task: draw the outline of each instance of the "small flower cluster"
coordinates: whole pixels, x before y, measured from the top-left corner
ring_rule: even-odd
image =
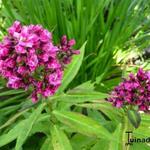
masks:
[[[124,80],[119,86],[115,87],[111,94],[111,98],[108,99],[108,101],[112,102],[114,106],[118,107],[119,108],[125,106],[125,105],[138,106],[138,109],[142,111],[148,111],[150,108],[150,72],[142,71],[144,70],[140,68],[135,76],[132,72],[129,76],[129,79],[124,79]]]
[[[79,50],[75,51],[71,48],[75,44],[74,40],[67,41],[66,36],[63,36],[59,45],[55,46],[52,40],[52,36],[50,32],[39,25],[22,26],[20,22],[15,21],[13,25],[8,29],[8,34],[0,44],[0,75],[7,80],[7,87],[17,89],[22,88],[26,90],[30,87],[33,89],[32,94],[32,101],[35,102],[38,100],[38,93],[45,97],[53,95],[61,84],[61,82],[65,65],[71,62],[72,54],[79,54]]]

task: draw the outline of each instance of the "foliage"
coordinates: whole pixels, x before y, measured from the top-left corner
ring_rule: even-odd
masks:
[[[137,119],[136,113],[132,112],[126,112],[121,109],[114,108],[111,104],[105,101],[109,93],[121,80],[122,76],[126,76],[130,72],[135,72],[139,66],[135,65],[122,64],[122,61],[117,61],[116,57],[118,57],[129,51],[134,51],[135,48],[140,51],[149,46],[150,32],[150,20],[149,16],[150,9],[149,0],[89,0],[87,1],[81,0],[9,0],[9,1],[3,0],[1,14],[4,20],[1,31],[5,34],[6,28],[11,25],[14,20],[18,20],[25,24],[41,24],[50,31],[53,31],[53,36],[56,43],[63,34],[67,34],[68,38],[75,38],[77,42],[76,47],[81,50],[80,56],[74,56],[72,63],[66,69],[62,85],[54,96],[50,97],[46,100],[41,99],[39,103],[32,104],[28,93],[21,90],[13,90],[5,88],[5,81],[1,78],[0,83],[0,149],[14,149],[18,150],[22,149],[29,150],[38,149],[45,150],[49,149],[60,150],[96,150],[103,149],[108,150],[137,149],[137,147],[144,150],[149,149],[148,144],[136,144],[126,147],[127,137],[126,131],[133,130],[133,136],[138,138],[149,137],[150,133],[149,127],[150,119],[149,114],[140,113],[141,121],[140,126]],[[150,69],[148,62],[143,61],[142,65],[146,70]],[[139,127],[135,129],[134,125]],[[126,117],[129,116],[130,120]]]

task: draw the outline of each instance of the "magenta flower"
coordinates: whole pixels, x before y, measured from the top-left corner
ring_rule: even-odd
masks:
[[[112,102],[114,106],[119,107],[117,108],[123,107],[127,105],[134,106],[138,106],[139,110],[145,111],[145,112],[150,110],[150,71],[146,72],[147,71],[143,71],[143,69],[139,69],[136,75],[132,74],[129,75],[129,79],[124,79],[124,80],[119,86],[115,87],[111,94],[111,97],[107,100],[111,102]]]
[[[72,51],[72,47],[75,43],[75,40],[71,39],[73,40],[67,41],[67,37],[64,35],[61,40],[61,46],[60,44],[59,48],[61,51],[60,50],[61,55],[61,59],[64,64],[69,64],[71,61],[71,57],[69,56],[72,56],[74,54],[80,54],[80,51],[78,50],[74,51],[73,49]]]
[[[52,39],[52,34],[41,26],[40,25],[36,25],[22,26],[20,22],[15,21],[13,25],[8,29],[8,34],[0,44],[0,75],[7,80],[7,87],[17,89],[22,88],[26,90],[31,86],[33,90],[31,95],[33,103],[38,100],[38,94],[40,94],[46,98],[55,94],[61,83],[63,75],[64,68],[66,64],[70,63],[73,54],[79,54],[79,51],[74,51],[71,47],[75,44],[75,40],[67,41],[67,37],[63,35],[60,45],[54,45]]]
[[[7,86],[11,88],[17,89],[21,86],[22,82],[21,84],[21,78],[15,76],[11,76],[8,80]]]

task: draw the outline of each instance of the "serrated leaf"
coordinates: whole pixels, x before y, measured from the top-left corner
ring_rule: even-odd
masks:
[[[55,125],[56,126],[53,126],[52,130],[51,128],[52,142],[54,150],[72,150],[72,147],[69,141],[69,140],[63,131],[61,130]]]
[[[90,136],[102,138],[108,139],[107,140],[112,138],[111,134],[108,132],[109,131],[97,122],[96,121],[91,119],[91,118],[85,116],[74,112],[62,111],[55,111],[57,110],[53,111],[53,113],[59,121],[67,125],[76,131],[85,135]]]

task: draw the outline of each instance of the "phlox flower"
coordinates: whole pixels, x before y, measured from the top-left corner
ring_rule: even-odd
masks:
[[[38,94],[39,94],[46,98],[55,94],[61,83],[63,76],[64,68],[67,64],[71,62],[72,55],[79,54],[79,50],[73,50],[72,47],[75,43],[74,38],[68,41],[66,36],[63,36],[60,44],[54,45],[52,37],[52,33],[45,29],[40,25],[33,25],[23,26],[19,21],[15,21],[13,25],[8,29],[8,33],[7,35],[0,44],[0,76],[7,80],[7,87],[17,89],[24,88],[22,89],[28,90],[31,86],[32,90],[31,98],[33,102],[38,102]]]
[[[124,79],[124,81],[114,88],[114,89],[111,93],[110,98],[107,100],[113,103],[113,105],[119,108],[130,105],[131,106],[138,106],[138,109],[146,112],[150,110],[150,71],[145,71],[141,68],[140,68],[137,73],[136,75],[135,75],[131,73],[127,79]]]

